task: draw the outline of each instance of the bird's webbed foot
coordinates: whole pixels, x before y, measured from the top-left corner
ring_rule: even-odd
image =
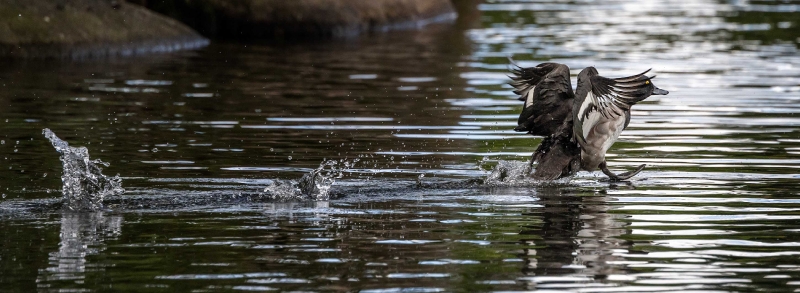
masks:
[[[633,171],[627,172],[620,174],[615,174],[609,171],[607,165],[605,161],[599,165],[603,173],[608,176],[611,181],[622,181],[627,180],[636,175],[646,167],[646,163],[639,166]]]

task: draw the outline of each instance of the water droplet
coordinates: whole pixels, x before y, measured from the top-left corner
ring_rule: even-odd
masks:
[[[2,196],[3,200],[4,199],[8,196],[7,195],[3,193]]]
[[[154,148],[150,151],[155,152],[153,153],[160,151],[156,148]]]
[[[288,160],[292,160],[292,156],[288,156]]]
[[[270,148],[271,153],[273,150],[274,152],[274,148]]]
[[[420,187],[424,184],[423,183],[422,181],[425,176],[425,174],[421,174],[417,177],[416,182],[417,186],[421,186]]]
[[[0,144],[4,145],[5,144],[5,140],[0,140]]]
[[[43,178],[47,177],[47,175],[49,174],[45,173],[43,174]]]

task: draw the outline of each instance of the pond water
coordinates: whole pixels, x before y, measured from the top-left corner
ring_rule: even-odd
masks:
[[[496,1],[480,4],[455,24],[340,41],[281,44],[216,43],[197,51],[105,61],[65,62],[9,62],[0,67],[0,287],[11,292],[116,292],[123,291],[190,292],[288,291],[299,292],[460,292],[488,291],[597,292],[711,291],[728,292],[788,292],[800,290],[800,86],[800,1]],[[541,139],[513,132],[521,106],[507,85],[508,55],[527,67],[546,60],[569,64],[574,77],[583,67],[596,66],[602,75],[618,78],[653,68],[656,86],[671,91],[668,96],[654,96],[634,107],[630,126],[609,152],[609,164],[617,173],[647,163],[647,169],[627,183],[609,183],[601,173],[582,172],[572,179],[549,184],[526,181],[502,183],[486,179],[491,168],[523,165]],[[61,207],[61,161],[41,130],[47,127],[72,146],[85,146],[93,158],[110,163],[103,173],[122,177],[125,194],[107,197],[100,212],[71,212]],[[294,180],[332,160],[348,165],[330,188],[331,200],[273,201],[261,193],[281,180]]]

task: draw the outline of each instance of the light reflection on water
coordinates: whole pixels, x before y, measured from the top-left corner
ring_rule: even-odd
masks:
[[[1,70],[0,115],[0,192],[7,196],[0,204],[0,287],[28,291],[261,291],[412,292],[501,291],[644,292],[679,290],[718,291],[793,291],[799,287],[800,199],[794,187],[798,184],[800,56],[797,52],[797,3],[756,1],[562,2],[509,0],[479,4],[479,26],[451,27],[328,43],[322,47],[311,44],[269,45],[215,44],[204,50],[132,60],[74,64],[15,63]],[[524,162],[539,140],[513,131],[520,106],[507,85],[508,56],[527,66],[548,60],[569,64],[574,75],[585,66],[596,66],[604,76],[622,76],[653,68],[658,86],[672,92],[635,105],[630,126],[609,153],[609,166],[622,169],[646,163],[649,167],[629,183],[610,184],[599,174],[581,173],[570,181],[551,184],[480,184],[492,165]],[[60,163],[38,134],[48,126],[72,144],[87,146],[93,156],[112,163],[105,173],[123,175],[128,195],[107,199],[108,211],[88,214],[65,213],[54,209]],[[327,202],[271,203],[259,198],[256,192],[277,179],[299,178],[325,159],[360,158],[331,191],[339,197]]]

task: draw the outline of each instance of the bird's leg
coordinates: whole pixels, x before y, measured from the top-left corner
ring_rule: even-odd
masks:
[[[600,167],[603,173],[609,177],[611,181],[622,181],[627,180],[632,177],[636,175],[640,172],[645,168],[646,164],[643,164],[637,167],[635,170],[628,172],[623,173],[618,175],[613,173],[609,170],[608,169],[606,162],[605,161],[600,164]]]
[[[530,160],[526,169],[524,173],[526,174],[526,175],[531,173],[533,171],[533,167],[535,160],[536,156],[536,152],[534,152],[531,156]]]

